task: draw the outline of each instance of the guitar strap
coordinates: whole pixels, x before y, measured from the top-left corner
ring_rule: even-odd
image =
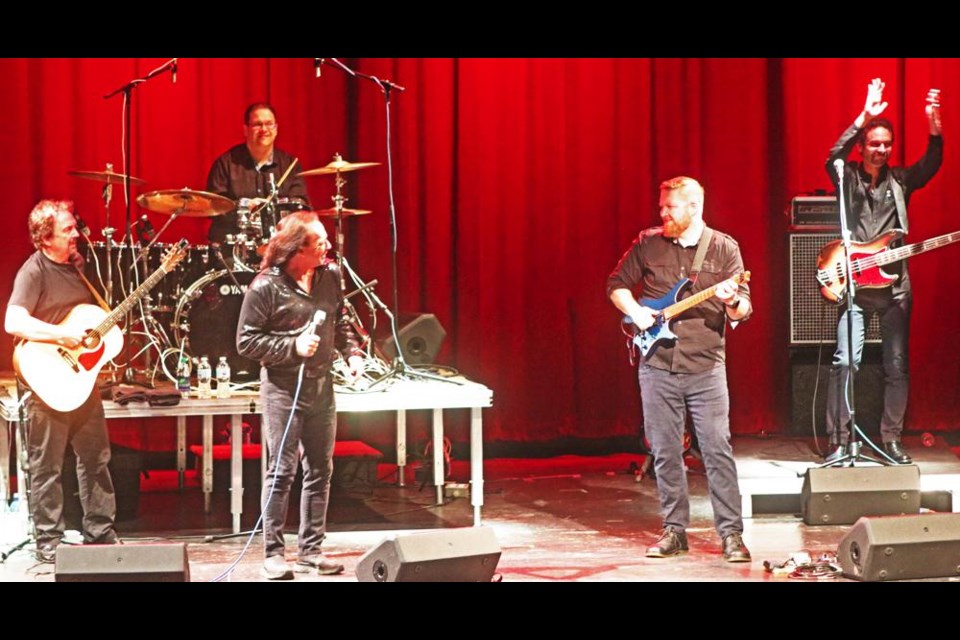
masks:
[[[84,275],[81,269],[77,268],[77,273],[91,292],[99,305],[102,309],[109,313],[111,309],[96,290],[95,288]]]
[[[906,235],[909,230],[909,226],[907,216],[907,210],[903,190],[900,184],[891,173],[889,179],[891,191],[893,192],[899,219],[902,229]]]
[[[699,242],[690,273],[689,278],[691,284],[696,283],[700,271],[708,248],[712,238],[713,233],[711,229],[705,226]]]

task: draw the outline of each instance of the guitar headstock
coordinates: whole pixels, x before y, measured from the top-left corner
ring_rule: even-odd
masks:
[[[742,284],[750,282],[751,273],[750,271],[746,271],[734,277],[734,281],[738,284]]]
[[[161,269],[166,273],[170,273],[185,256],[190,245],[184,237],[176,244],[170,248],[162,258]]]

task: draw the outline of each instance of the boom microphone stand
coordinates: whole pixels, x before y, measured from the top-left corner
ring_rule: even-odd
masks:
[[[396,222],[396,212],[393,194],[393,171],[391,141],[391,110],[391,91],[406,91],[404,87],[387,80],[380,79],[351,69],[335,58],[316,58],[315,63],[319,74],[320,65],[335,66],[354,77],[371,81],[379,87],[384,96],[385,104],[388,190],[389,200],[391,235],[391,250],[393,285],[393,312],[370,290],[370,297],[384,312],[390,320],[391,328],[397,355],[389,372],[371,384],[368,388],[372,388],[392,378],[407,375],[428,379],[461,384],[461,382],[411,368],[406,362],[402,350],[398,330],[396,316],[399,312],[397,263],[398,237]]]
[[[175,85],[178,66],[177,58],[173,58],[155,69],[142,78],[135,79],[102,97],[107,100],[116,95],[123,95],[124,147],[124,185],[126,212],[125,229],[125,237],[130,243],[131,261],[136,259],[133,250],[132,218],[131,209],[132,204],[131,193],[131,144],[132,132],[130,127],[131,119],[133,90],[154,77],[169,70],[172,76],[172,81]],[[133,368],[130,359],[130,342],[131,322],[128,314],[125,324],[124,355],[125,366],[124,377],[128,382],[133,382]]]
[[[847,451],[843,456],[820,465],[816,468],[839,466],[853,466],[858,462],[866,461],[889,466],[890,463],[876,459],[861,453],[862,444],[859,440],[856,418],[854,345],[853,322],[853,311],[855,288],[851,259],[851,232],[848,225],[843,181],[844,175],[844,160],[836,159],[834,165],[838,178],[838,201],[840,213],[842,244],[844,248],[844,259],[846,315],[848,369],[845,382],[842,375],[839,382],[841,386],[840,403],[846,402],[849,410],[849,427],[850,432]],[[839,432],[840,427],[838,419],[837,434],[838,442],[842,441]]]

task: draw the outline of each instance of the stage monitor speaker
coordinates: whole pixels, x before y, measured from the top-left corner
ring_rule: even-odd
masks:
[[[837,555],[844,575],[850,578],[867,581],[880,581],[931,578],[960,578],[960,513],[935,513],[876,518],[861,518],[840,542]]]
[[[491,582],[501,555],[501,550],[491,529],[487,527],[471,527],[430,532],[390,536],[361,557],[357,565],[356,572],[359,582]]]
[[[182,543],[171,544],[113,545],[61,545],[57,548],[55,570],[55,582],[190,582],[190,573],[186,545]]]
[[[822,296],[816,276],[818,256],[823,246],[832,241],[840,238],[839,233],[792,233],[789,238],[790,308],[790,345],[815,345],[822,342],[835,344],[837,326],[841,305],[829,302]],[[878,314],[871,314],[867,322],[866,343],[875,343],[880,341],[880,327]]]
[[[434,314],[426,313],[401,316],[398,326],[399,341],[404,358],[407,364],[430,364],[435,362],[445,337],[446,333]],[[390,337],[381,341],[380,347],[386,357],[391,360],[397,357],[397,353],[394,338]]]
[[[919,512],[921,499],[919,468],[915,465],[894,465],[890,466],[809,468],[805,474],[801,492],[801,506],[803,521],[809,525],[828,525],[851,524],[864,516],[915,514]]]

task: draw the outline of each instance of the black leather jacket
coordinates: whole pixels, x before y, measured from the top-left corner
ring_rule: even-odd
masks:
[[[238,323],[237,348],[240,355],[256,360],[273,373],[296,373],[304,358],[296,353],[295,340],[303,332],[318,310],[322,311],[323,319],[316,330],[321,343],[316,353],[306,361],[305,377],[317,377],[328,372],[335,357],[334,348],[345,357],[362,354],[356,332],[344,311],[341,298],[339,268],[333,261],[316,270],[310,294],[305,293],[279,266],[266,269],[256,276],[245,295]]]

